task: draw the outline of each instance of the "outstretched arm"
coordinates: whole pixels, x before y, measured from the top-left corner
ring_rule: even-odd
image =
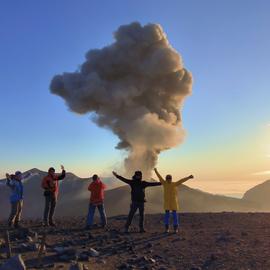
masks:
[[[158,186],[163,185],[159,182],[149,182],[145,181],[145,187],[154,186]]]
[[[60,174],[57,178],[57,180],[63,180],[65,178],[66,174],[65,170],[63,165],[61,165],[62,172],[61,175]]]
[[[117,178],[127,184],[130,184],[131,180],[125,178],[119,175],[115,172],[113,170],[112,174]]]
[[[162,184],[166,182],[165,181],[161,175],[159,173],[156,167],[154,170],[159,180]]]
[[[193,179],[195,177],[192,175],[189,176],[181,179],[176,182],[176,185],[179,185],[189,180],[189,179]]]

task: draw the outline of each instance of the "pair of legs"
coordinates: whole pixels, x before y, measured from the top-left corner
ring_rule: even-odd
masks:
[[[18,200],[20,201],[12,202],[11,205],[11,212],[8,221],[9,226],[13,226],[18,227],[21,217],[23,204],[23,200]]]
[[[56,206],[57,200],[54,194],[52,193],[48,193],[50,194],[44,194],[45,198],[45,206],[43,220],[44,225],[54,225],[54,223],[53,219]]]
[[[96,205],[97,204],[91,204],[90,202],[87,218],[87,227],[92,227],[94,218],[95,210],[97,207],[100,215],[101,223],[102,227],[105,227],[107,224],[107,220],[105,211],[104,204],[100,204]]]
[[[130,224],[131,226],[132,220],[137,210],[138,208],[139,210],[139,216],[140,214],[139,223],[140,231],[143,232],[144,232],[144,202],[132,202],[130,206],[130,209],[128,217],[126,223],[125,227],[126,231],[128,231]]]
[[[174,230],[176,231],[178,230],[179,222],[178,218],[178,214],[176,210],[172,210],[171,213],[173,217],[173,222]],[[164,220],[166,231],[170,230],[169,229],[170,219],[170,210],[165,210],[165,215]]]

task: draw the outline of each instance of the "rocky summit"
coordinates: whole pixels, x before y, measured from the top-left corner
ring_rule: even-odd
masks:
[[[85,230],[85,218],[66,218],[58,219],[56,228],[43,228],[37,220],[28,220],[23,222],[23,228],[9,230],[12,254],[10,260],[6,256],[5,234],[7,229],[4,223],[0,223],[1,228],[0,249],[0,270],[12,269],[10,265],[17,267],[16,269],[77,269],[88,270],[93,269],[97,270],[102,269],[154,269],[158,270],[173,269],[193,270],[212,269],[226,269],[230,270],[249,269],[270,269],[269,254],[270,220],[270,214],[260,213],[222,213],[186,213],[180,214],[181,227],[178,233],[164,233],[163,220],[163,214],[146,215],[145,233],[140,233],[137,227],[138,219],[136,218],[129,233],[124,233],[125,216],[118,216],[110,218],[106,230],[96,225],[90,230]],[[45,235],[45,246],[41,251],[43,235]]]

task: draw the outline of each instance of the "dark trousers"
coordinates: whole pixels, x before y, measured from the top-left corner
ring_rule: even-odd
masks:
[[[87,226],[92,226],[93,224],[94,216],[96,207],[97,207],[99,212],[101,221],[101,225],[104,226],[107,224],[107,220],[105,211],[104,204],[97,204],[99,205],[94,204],[90,204],[89,207],[87,218]]]
[[[45,204],[44,215],[43,219],[44,223],[48,223],[48,219],[49,219],[49,223],[51,223],[53,222],[53,218],[56,206],[56,198],[54,194],[52,193],[46,193],[48,194],[44,194],[45,198]]]
[[[139,221],[139,225],[140,229],[143,229],[144,227],[144,202],[132,202],[130,206],[130,210],[129,213],[125,227],[128,229],[132,222],[132,220],[137,210],[138,208],[139,210],[139,216],[140,214]]]
[[[8,222],[10,226],[14,225],[18,225],[19,222],[21,218],[22,209],[23,205],[23,200],[18,200],[20,201],[12,202],[11,205],[11,212],[9,217]]]

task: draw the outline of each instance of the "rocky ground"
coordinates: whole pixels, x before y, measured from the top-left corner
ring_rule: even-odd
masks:
[[[178,234],[170,233],[165,235],[163,227],[163,215],[146,215],[146,233],[137,233],[137,220],[134,221],[134,226],[129,234],[122,233],[125,220],[124,216],[110,218],[108,228],[105,230],[97,227],[90,231],[83,230],[85,219],[81,218],[72,219],[72,218],[57,220],[58,228],[42,228],[38,222],[29,220],[23,223],[25,229],[9,231],[12,249],[12,256],[20,254],[25,264],[28,269],[112,269],[183,269],[191,270],[208,269],[233,269],[237,270],[258,269],[270,269],[270,214],[258,213],[231,213],[195,214],[188,213],[180,215],[181,226]],[[3,237],[6,230],[5,224],[0,223],[1,234],[0,243],[0,262],[2,269],[13,269],[3,267],[4,263],[7,262]],[[43,233],[46,233],[46,252],[43,256],[41,267],[37,258],[41,240]]]

